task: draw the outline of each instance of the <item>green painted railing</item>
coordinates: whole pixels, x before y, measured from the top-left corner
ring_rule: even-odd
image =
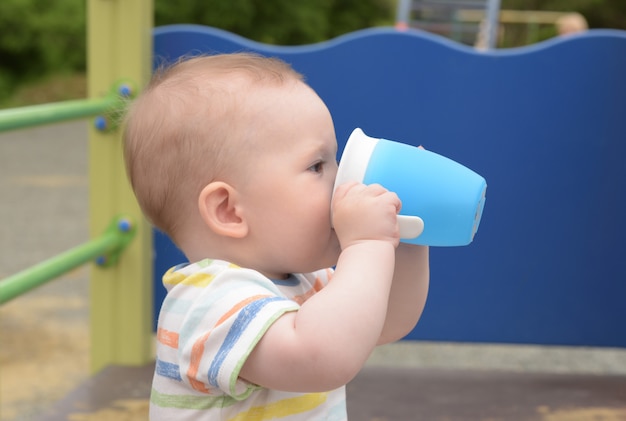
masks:
[[[127,99],[133,95],[133,89],[130,83],[123,82],[115,85],[108,94],[100,98],[73,100],[52,103],[0,110],[0,132],[77,119],[94,116],[98,116],[95,122],[96,127],[100,130],[107,130],[116,124],[115,113],[122,109]]]
[[[102,235],[94,239],[54,257],[31,267],[0,281],[0,305],[54,279],[61,275],[94,259],[99,266],[107,266],[115,263],[123,250],[135,234],[134,224],[127,218],[121,217],[114,219]]]

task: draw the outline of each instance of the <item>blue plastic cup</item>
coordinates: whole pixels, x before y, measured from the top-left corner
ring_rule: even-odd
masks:
[[[487,184],[484,178],[459,163],[430,151],[394,141],[369,137],[361,129],[356,128],[349,138],[340,161],[335,187],[350,180],[368,184],[379,184],[398,195],[403,204],[398,219],[401,241],[407,243],[434,246],[462,246],[471,243],[479,227],[485,201]]]

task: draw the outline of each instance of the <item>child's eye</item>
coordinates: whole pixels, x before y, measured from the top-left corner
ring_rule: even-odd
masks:
[[[309,166],[309,170],[316,173],[320,173],[323,171],[324,163],[323,161],[318,161],[320,162],[317,162],[310,167]]]

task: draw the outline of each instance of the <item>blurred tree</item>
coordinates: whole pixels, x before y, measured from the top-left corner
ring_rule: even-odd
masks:
[[[165,0],[155,0],[155,22],[157,26],[176,23],[191,23],[207,25],[223,29],[256,41],[273,44],[294,45],[318,42],[349,32],[367,27],[392,24],[395,11],[395,0],[302,0],[298,1],[288,0],[189,0],[181,4]]]
[[[319,42],[354,30],[382,24],[392,25],[396,0],[187,0],[180,2],[168,0],[155,0],[155,24],[192,23],[214,26],[260,42],[275,44],[292,45]],[[17,85],[54,73],[85,71],[86,0],[0,0],[0,102],[8,97]]]
[[[10,92],[16,83],[38,78],[51,72],[82,71],[85,67],[85,1],[72,0],[0,0],[0,96],[5,92]]]

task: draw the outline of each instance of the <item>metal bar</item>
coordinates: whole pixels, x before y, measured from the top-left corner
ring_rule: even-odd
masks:
[[[486,19],[486,29],[487,27],[486,36],[486,43],[487,49],[492,49],[496,47],[497,43],[497,38],[499,27],[499,20],[500,0],[488,0],[487,6]]]
[[[396,27],[400,29],[405,29],[409,27],[411,19],[411,0],[400,0],[398,3],[396,15]]]
[[[123,99],[130,97],[133,91],[132,87],[128,83],[123,83],[115,86],[107,95],[100,98],[73,100],[44,104],[0,110],[0,132],[41,125],[83,118],[108,113],[120,108],[124,104]]]
[[[65,273],[93,259],[100,258],[99,264],[106,265],[110,260],[114,260],[132,238],[134,231],[128,219],[116,219],[106,231],[99,237],[22,271],[0,281],[0,305],[52,280]]]
[[[563,16],[566,12],[533,11],[535,10],[522,11],[520,10],[508,10],[502,9],[499,14],[499,19],[500,23],[519,23],[523,24],[531,22],[541,24],[553,25],[559,17]],[[484,10],[462,9],[457,12],[457,20],[464,22],[479,22],[485,19],[486,14]]]

